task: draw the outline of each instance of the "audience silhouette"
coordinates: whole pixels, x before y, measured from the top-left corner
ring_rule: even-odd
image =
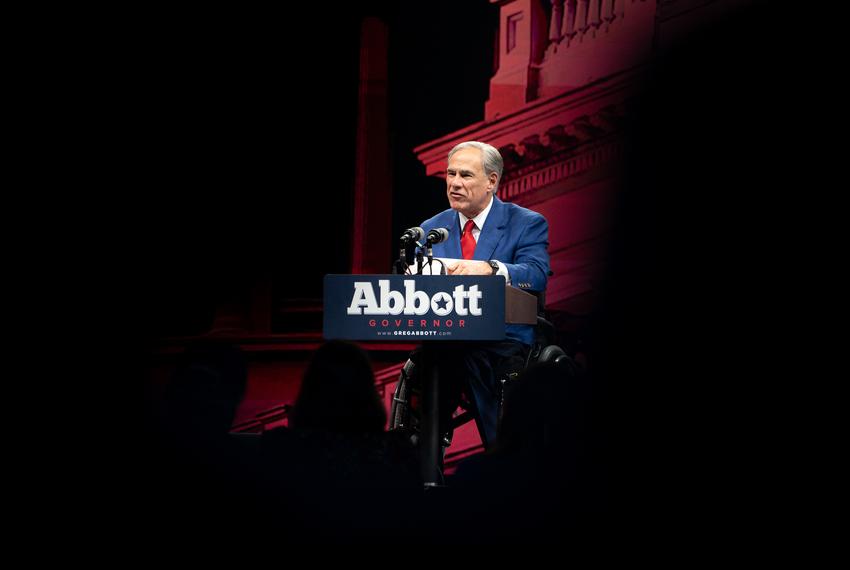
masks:
[[[239,517],[251,515],[256,499],[255,492],[257,446],[247,439],[233,437],[229,432],[245,392],[247,376],[246,360],[239,349],[226,343],[207,342],[187,348],[178,361],[175,369],[153,414],[153,446],[144,457],[145,463],[141,468],[147,470],[143,508],[150,509],[155,517],[168,513],[160,522],[165,526],[181,527],[186,524],[199,524],[210,529],[225,530]]]
[[[408,533],[410,529],[397,525],[397,507],[418,509],[422,487],[417,456],[408,439],[403,434],[385,431],[386,412],[376,389],[374,376],[367,354],[356,345],[340,341],[329,341],[316,352],[307,368],[290,420],[290,426],[267,431],[262,438],[262,469],[272,508],[288,512],[291,517],[287,530],[296,535],[318,540],[355,541],[377,533]]]
[[[574,368],[549,362],[533,365],[522,373],[506,392],[498,439],[492,449],[461,462],[455,474],[448,479],[449,490],[444,507],[463,504],[468,515],[485,523],[456,528],[461,541],[491,541],[498,538],[520,541],[547,541],[574,530],[579,521],[583,521],[588,499],[593,495],[586,457],[590,446],[588,418],[591,401],[588,380]]]

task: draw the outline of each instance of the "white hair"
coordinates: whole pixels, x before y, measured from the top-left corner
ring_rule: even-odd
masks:
[[[448,161],[458,151],[465,148],[476,148],[480,150],[482,154],[482,161],[485,173],[488,178],[491,173],[497,173],[497,181],[493,191],[494,195],[498,189],[498,185],[501,180],[503,169],[503,159],[498,149],[489,144],[476,141],[466,141],[458,144],[448,153]]]

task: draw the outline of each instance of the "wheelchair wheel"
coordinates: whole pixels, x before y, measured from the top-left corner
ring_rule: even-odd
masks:
[[[393,395],[389,419],[388,430],[403,432],[409,434],[410,439],[414,446],[418,444],[421,431],[420,425],[421,421],[422,384],[414,361],[408,359],[401,371]],[[453,421],[453,425],[450,431],[440,434],[440,440],[443,451],[451,445],[454,428],[464,421],[468,421],[473,418],[469,415],[466,419],[462,417]],[[461,408],[466,409],[462,401]]]
[[[577,363],[569,356],[565,352],[562,348],[556,345],[547,345],[540,351],[537,362],[542,363],[552,362],[553,363],[571,377],[578,377],[581,373],[581,369]]]
[[[418,439],[420,419],[418,402],[421,401],[421,389],[415,371],[416,364],[408,359],[401,371],[394,391],[389,421],[389,430],[409,431],[412,440],[416,444]]]
[[[541,350],[537,359],[537,362],[543,363],[550,362],[557,362],[559,358],[566,356],[565,351],[560,347],[556,345],[548,345]]]

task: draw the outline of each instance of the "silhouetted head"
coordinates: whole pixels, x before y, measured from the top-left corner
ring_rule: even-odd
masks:
[[[163,405],[163,419],[167,428],[182,435],[206,437],[226,435],[233,423],[237,409],[244,395],[247,378],[247,368],[244,356],[238,348],[228,345],[204,345],[206,346],[189,347],[181,358],[165,394]]]
[[[297,429],[311,429],[338,432],[382,432],[386,422],[386,411],[375,387],[375,380],[369,359],[365,352],[353,344],[340,341],[330,341],[321,347],[314,355],[305,373],[290,421],[290,426]]]

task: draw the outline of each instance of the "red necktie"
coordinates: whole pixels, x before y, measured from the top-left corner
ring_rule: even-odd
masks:
[[[475,226],[473,219],[468,219],[463,230],[461,240],[461,246],[463,258],[468,260],[472,259],[476,245],[476,241],[472,234],[472,230]]]

